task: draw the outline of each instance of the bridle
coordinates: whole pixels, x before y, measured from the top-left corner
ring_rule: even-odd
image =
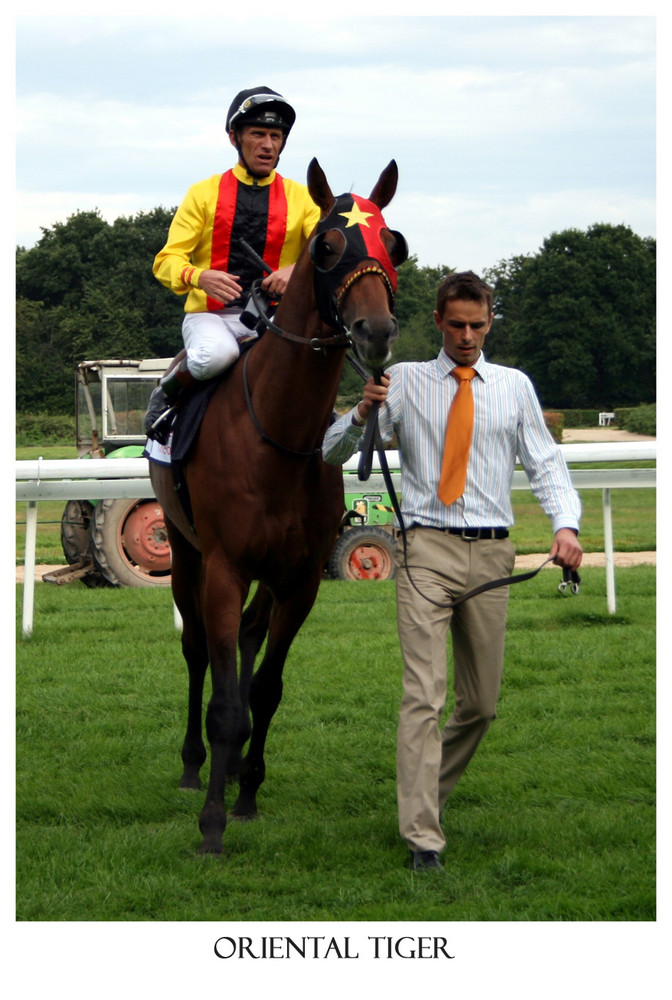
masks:
[[[375,275],[383,279],[392,307],[394,302],[394,288],[385,270],[374,261],[356,267],[338,289],[331,288],[328,298],[318,297],[318,309],[321,320],[331,328],[335,327],[340,331],[332,336],[306,338],[285,329],[275,322],[269,314],[270,299],[261,289],[261,279],[254,281],[251,287],[250,294],[254,314],[259,317],[255,327],[260,332],[267,330],[283,340],[309,347],[315,351],[326,353],[327,348],[347,349],[351,348],[356,351],[351,335],[342,318],[341,308],[348,292],[357,281],[368,275]],[[301,458],[309,458],[321,452],[321,442],[315,449],[304,451],[289,448],[272,438],[264,431],[254,410],[250,391],[247,367],[251,350],[247,350],[243,365],[243,386],[245,399],[251,419],[261,439],[282,452]],[[263,264],[265,270],[270,270],[246,242],[242,248],[257,259],[257,263]],[[315,270],[322,275],[330,273],[317,268],[313,262]]]
[[[330,337],[321,337],[317,335],[311,338],[307,338],[293,333],[278,325],[269,314],[270,299],[261,289],[261,278],[251,283],[250,296],[255,312],[259,318],[256,328],[261,332],[268,330],[280,338],[295,343],[309,347],[318,352],[322,351],[328,348],[347,348],[351,346],[352,342],[351,334],[339,318],[340,332]]]

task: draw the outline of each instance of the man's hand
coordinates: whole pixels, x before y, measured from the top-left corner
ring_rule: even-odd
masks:
[[[361,421],[366,422],[370,414],[372,406],[374,402],[384,403],[389,387],[389,375],[381,375],[381,384],[377,384],[371,376],[367,381],[364,388],[363,399],[358,405],[358,414]]]
[[[224,304],[233,301],[242,295],[243,290],[240,284],[238,275],[232,275],[220,270],[206,269],[199,276],[198,285],[208,296]]]
[[[553,558],[555,563],[562,567],[566,567],[572,570],[577,570],[581,563],[583,552],[582,548],[574,531],[568,528],[557,530],[549,555]]]
[[[281,297],[284,293],[294,268],[294,265],[289,265],[275,271],[263,279],[261,286],[263,290],[273,296]]]

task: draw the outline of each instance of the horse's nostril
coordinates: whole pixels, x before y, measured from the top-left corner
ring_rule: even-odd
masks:
[[[395,317],[386,317],[377,322],[370,318],[355,320],[351,327],[351,333],[356,340],[361,343],[365,342],[372,343],[379,341],[388,342],[398,337],[398,325]]]

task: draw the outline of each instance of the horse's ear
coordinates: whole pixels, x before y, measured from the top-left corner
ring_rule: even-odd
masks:
[[[313,158],[309,165],[307,173],[308,190],[314,202],[321,210],[321,218],[325,218],[329,213],[335,202],[335,200],[325,175],[316,158]]]
[[[382,172],[378,180],[371,193],[369,200],[378,206],[382,211],[392,200],[396,191],[398,180],[398,168],[395,160],[393,159]]]

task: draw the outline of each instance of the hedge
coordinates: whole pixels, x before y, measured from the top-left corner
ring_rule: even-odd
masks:
[[[627,431],[652,436],[656,435],[656,404],[640,404],[640,406],[629,410],[623,420],[622,425]]]
[[[76,436],[74,416],[57,415],[42,412],[38,413],[16,413],[16,445],[49,444],[59,444],[65,441],[71,441],[74,445]]]
[[[599,422],[599,410],[592,410],[570,409],[561,411],[564,417],[564,426],[568,428],[576,428],[597,426]]]

